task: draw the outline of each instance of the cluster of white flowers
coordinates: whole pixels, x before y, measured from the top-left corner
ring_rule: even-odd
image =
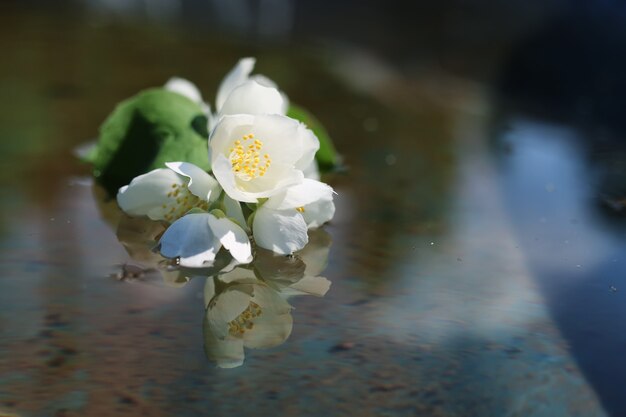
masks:
[[[256,60],[244,57],[223,80],[217,93],[214,113],[191,82],[178,78],[169,80],[164,88],[183,95],[200,104],[209,118],[209,153],[212,170],[209,174],[193,164],[173,161],[160,168],[137,177],[118,191],[117,200],[121,210],[132,216],[148,216],[151,220],[167,222],[169,226],[160,239],[160,254],[167,258],[176,258],[183,267],[201,267],[211,263],[223,246],[239,264],[252,262],[251,235],[257,245],[279,254],[290,254],[303,248],[308,242],[308,229],[319,227],[334,216],[333,189],[320,181],[315,156],[320,144],[315,134],[299,121],[286,116],[288,100],[272,81],[260,75],[250,76]]]

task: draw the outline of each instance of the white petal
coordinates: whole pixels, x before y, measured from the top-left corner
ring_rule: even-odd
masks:
[[[271,250],[280,254],[290,254],[303,248],[308,241],[307,230],[307,226],[301,214],[295,210],[273,210],[262,206],[256,211],[253,223],[253,234],[256,242],[260,247]]]
[[[226,337],[222,339],[218,339],[210,325],[207,312],[203,321],[203,325],[204,345],[205,353],[209,360],[216,362],[216,365],[221,368],[234,368],[242,365],[245,357],[244,350],[243,339],[231,337]]]
[[[229,252],[230,252],[234,259],[241,263],[248,263],[252,261],[252,255],[250,242],[247,233],[239,226],[227,218],[223,218],[219,219],[213,215],[209,215],[209,225],[214,235]]]
[[[281,114],[283,107],[283,98],[277,89],[263,86],[255,81],[250,80],[233,89],[220,110],[220,115],[243,114]]]
[[[278,89],[278,85],[272,80],[264,75],[260,74],[254,74],[256,75],[249,76],[249,79],[255,81],[263,86]]]
[[[225,77],[222,81],[219,87],[216,98],[216,106],[218,113],[220,110],[233,89],[247,81],[249,76],[253,69],[255,64],[255,58],[248,57],[239,60],[239,61],[235,66]]]
[[[218,182],[209,174],[200,168],[193,164],[185,162],[168,162],[165,165],[176,173],[190,179],[187,185],[190,192],[205,201],[212,202],[218,198],[221,190]]]
[[[260,74],[255,74],[257,75],[250,76],[249,79],[253,80],[266,87],[270,87],[278,89],[277,84],[272,80],[265,76]],[[281,113],[277,113],[285,115],[287,113],[289,106],[289,100],[287,96],[284,92],[279,90],[279,92],[283,99]]]
[[[222,339],[226,337],[229,333],[229,328],[228,324],[240,315],[243,311],[247,309],[250,303],[253,291],[252,285],[237,285],[228,288],[216,296],[213,301],[209,305],[207,311],[207,317],[210,327],[217,338]]]
[[[242,208],[240,203],[232,198],[225,194],[223,198],[224,207],[226,216],[232,219],[240,225],[245,230],[249,230],[243,212]]]
[[[228,196],[237,201],[255,203],[257,202],[257,198],[239,189],[235,177],[235,175],[232,170],[231,164],[224,155],[220,155],[213,161],[212,166],[213,172],[219,182]]]
[[[164,257],[171,258],[175,258],[179,257],[181,266],[188,267],[202,267],[205,263],[213,261],[221,246],[220,241],[214,235],[209,225],[208,219],[210,215],[207,213],[196,213],[186,215],[182,217],[169,226],[161,238],[160,243],[160,252]]]
[[[320,181],[320,174],[317,162],[315,159],[312,159],[308,166],[303,167],[302,170],[304,174],[304,177],[307,178],[316,180]]]
[[[308,228],[316,228],[321,226],[332,219],[335,213],[335,206],[333,201],[328,199],[322,199],[311,204],[304,206],[304,211],[302,214],[306,223]]]
[[[310,164],[315,161],[315,155],[319,149],[320,145],[319,140],[315,134],[303,124],[300,124],[298,128],[298,134],[297,136],[300,141],[302,150],[301,149],[302,154],[301,158],[296,162],[295,167],[303,171],[310,167]]]
[[[162,205],[168,203],[169,199],[167,195],[171,190],[172,184],[182,185],[186,182],[184,178],[169,169],[160,168],[134,178],[128,186],[121,187],[117,195],[117,200],[118,204],[123,211],[132,216],[138,216],[147,215],[153,220],[164,220],[165,211],[162,209]]]
[[[199,104],[203,104],[202,97],[200,92],[196,86],[191,82],[185,79],[177,77],[171,77],[164,86],[164,89],[174,92],[186,97],[195,102]]]
[[[326,184],[315,180],[305,178],[302,183],[286,188],[278,194],[270,198],[265,204],[265,207],[280,210],[306,206],[320,200],[332,200],[333,193],[333,189]]]

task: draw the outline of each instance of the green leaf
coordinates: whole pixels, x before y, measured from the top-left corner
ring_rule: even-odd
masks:
[[[309,111],[297,105],[291,103],[286,116],[288,116],[300,121],[309,127],[313,131],[320,141],[320,148],[316,154],[316,159],[321,170],[324,171],[329,171],[338,166],[340,162],[340,158],[336,151],[332,141],[328,133],[319,120],[314,117]]]
[[[93,164],[93,173],[97,180],[113,195],[121,186],[128,184],[134,177],[157,168],[163,168],[166,162],[181,161],[192,163],[208,171],[210,167],[208,159],[208,144],[207,119],[199,105],[184,96],[159,88],[153,88],[142,92],[118,104],[100,128],[99,140],[96,147],[87,157]]]

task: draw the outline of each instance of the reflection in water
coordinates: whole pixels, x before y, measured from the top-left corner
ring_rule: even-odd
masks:
[[[240,265],[225,251],[220,251],[214,263],[203,268],[182,268],[165,259],[153,250],[165,228],[161,223],[139,218],[122,217],[117,230],[117,236],[137,265],[124,265],[121,273],[116,276],[120,279],[137,279],[147,282],[161,281],[168,285],[176,287],[184,285],[192,278],[206,280],[204,291],[205,314],[203,328],[205,351],[208,358],[222,368],[230,368],[242,365],[244,360],[244,348],[269,348],[283,344],[291,334],[293,321],[289,298],[298,295],[324,296],[330,287],[330,281],[319,275],[326,266],[331,241],[329,235],[323,230],[310,231],[309,243],[303,250],[291,256],[280,256],[258,247],[251,264]]]

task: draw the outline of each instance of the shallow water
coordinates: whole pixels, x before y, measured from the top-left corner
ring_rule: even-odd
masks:
[[[304,48],[247,46],[148,27],[98,26],[54,17],[15,13],[3,15],[0,40],[5,56],[0,72],[1,219],[0,340],[0,414],[25,416],[142,415],[213,415],[506,416],[618,416],[626,413],[622,390],[626,382],[626,363],[620,354],[625,346],[626,286],[623,290],[626,242],[619,221],[598,208],[595,181],[597,168],[589,165],[584,132],[572,123],[545,122],[516,111],[499,112],[488,85],[429,69],[402,74],[386,63],[350,50],[310,45]],[[205,357],[203,346],[203,281],[197,278],[175,289],[154,278],[121,281],[115,278],[130,259],[114,230],[119,213],[93,186],[88,170],[71,155],[74,148],[97,134],[97,128],[115,103],[142,88],[161,84],[174,74],[194,80],[204,92],[214,91],[222,75],[240,56],[252,54],[258,57],[258,71],[273,77],[292,99],[312,110],[330,131],[348,169],[327,177],[338,193],[336,218],[325,228],[332,242],[323,276],[333,282],[327,296],[294,298],[293,331],[286,343],[268,350],[248,350],[243,367],[220,370]]]

